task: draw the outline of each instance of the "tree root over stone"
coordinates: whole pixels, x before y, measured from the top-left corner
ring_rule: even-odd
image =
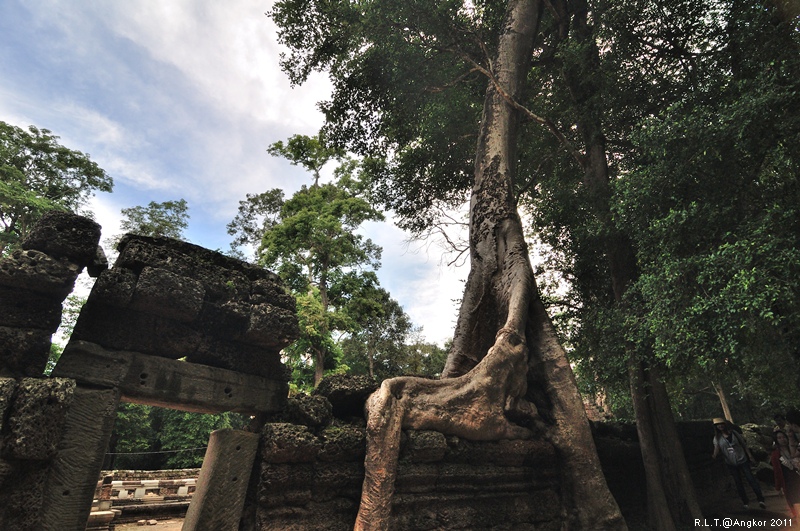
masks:
[[[365,476],[360,507],[354,529],[358,531],[388,530],[396,475],[402,429],[433,430],[471,440],[484,441],[507,439],[530,439],[533,435],[531,429],[513,423],[508,418],[527,419],[535,423],[538,417],[536,407],[525,399],[528,352],[524,339],[512,329],[504,328],[498,332],[495,343],[481,362],[468,373],[456,378],[433,380],[410,377],[399,377],[384,381],[378,391],[371,395],[365,406],[367,418],[367,450],[365,462]]]

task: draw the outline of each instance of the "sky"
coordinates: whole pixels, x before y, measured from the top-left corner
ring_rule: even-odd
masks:
[[[307,172],[265,152],[268,145],[296,134],[315,135],[323,122],[316,103],[329,97],[331,84],[324,74],[316,74],[302,86],[292,87],[278,66],[282,48],[277,39],[277,30],[268,15],[272,0],[147,0],[102,2],[87,0],[0,0],[0,120],[24,128],[30,125],[51,130],[66,147],[86,153],[115,180],[114,192],[95,195],[89,206],[103,230],[102,240],[119,234],[120,209],[183,198],[188,202],[190,218],[185,240],[210,249],[228,250],[231,239],[225,228],[246,195],[281,187],[288,197],[312,179]],[[447,266],[439,246],[409,240],[410,236],[388,222],[366,226],[364,234],[383,248],[382,268],[377,272],[382,285],[401,304],[428,341],[442,343],[452,335],[468,266]]]

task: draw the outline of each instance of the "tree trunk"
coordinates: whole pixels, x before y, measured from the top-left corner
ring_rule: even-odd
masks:
[[[564,503],[574,529],[627,529],[603,477],[590,428],[570,365],[537,292],[513,192],[516,155],[518,116],[496,85],[508,96],[519,97],[527,73],[542,6],[541,0],[509,0],[493,71],[494,79],[487,89],[476,156],[475,173],[470,206],[470,235],[471,267],[455,333],[454,342],[441,381],[404,377],[384,381],[367,402],[367,451],[361,503],[355,528],[359,530],[388,529],[401,429],[432,429],[473,440],[519,439],[533,436],[533,432],[508,420],[525,420],[553,442],[561,458]],[[536,407],[529,398],[542,404],[544,423],[538,416]]]
[[[367,352],[368,364],[368,373],[371,379],[375,377],[374,371],[375,353],[375,348],[372,344],[371,339],[368,344]]]
[[[323,347],[313,347],[314,365],[314,387],[316,388],[319,384],[323,377],[324,373],[324,367],[325,351]]]
[[[690,526],[702,515],[675,426],[667,392],[655,361],[640,359],[630,350],[628,365],[629,380],[646,479],[649,517],[654,530],[673,531],[677,523]],[[611,192],[605,142],[601,122],[602,110],[595,105],[599,91],[595,83],[599,77],[599,54],[592,31],[587,22],[588,8],[585,0],[573,4],[573,35],[583,47],[583,64],[575,71],[565,70],[565,77],[578,111],[578,128],[586,147],[583,182],[591,194],[591,208],[605,230],[605,251],[609,266],[611,285],[616,305],[623,304],[624,294],[639,275],[635,251],[629,238],[616,229],[611,214]]]
[[[727,421],[733,424],[733,420],[726,394],[725,394],[724,390],[721,385],[717,383],[712,381],[712,386],[720,401],[721,407],[723,411],[724,417]]]

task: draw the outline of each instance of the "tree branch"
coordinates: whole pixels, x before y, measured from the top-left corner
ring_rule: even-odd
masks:
[[[545,126],[567,150],[579,164],[582,169],[585,168],[586,162],[584,155],[570,142],[550,119],[542,117],[534,113],[529,109],[521,104],[506,91],[501,85],[491,70],[491,65],[488,69],[477,62],[470,56],[457,47],[452,47],[451,51],[457,54],[472,65],[474,69],[486,76],[503,99],[513,108],[521,113],[524,117],[541,125]]]

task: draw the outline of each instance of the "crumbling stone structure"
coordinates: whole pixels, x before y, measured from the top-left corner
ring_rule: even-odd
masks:
[[[325,378],[313,395],[287,399],[289,375],[280,361],[280,350],[298,336],[294,301],[273,273],[196,246],[175,240],[128,235],[121,240],[115,266],[109,270],[99,246],[100,228],[92,220],[56,211],[45,216],[17,250],[0,262],[0,529],[84,531],[118,405],[121,400],[198,412],[238,411],[253,416],[251,430],[219,430],[212,435],[184,526],[184,530],[351,530],[358,510],[364,474],[365,437],[364,402],[378,385],[366,377]],[[552,445],[542,440],[473,442],[432,431],[404,431],[390,525],[397,529],[560,529],[564,521],[559,459]],[[596,425],[595,439],[608,484],[628,517],[644,507],[643,469],[634,430],[629,426]],[[709,458],[710,429],[706,422],[680,425],[684,447],[699,493],[719,498],[727,473]],[[50,350],[50,338],[60,322],[61,306],[83,268],[98,277],[69,343],[50,378],[43,375]],[[701,505],[712,506],[719,500],[702,498]]]
[[[288,390],[288,374],[280,360],[279,350],[293,341],[298,333],[294,300],[273,273],[181,241],[126,235],[118,246],[119,256],[113,269],[107,270],[98,247],[100,227],[91,220],[65,213],[52,213],[45,216],[18,250],[0,262],[0,496],[0,529],[84,531],[119,400],[208,413],[238,411],[258,418],[284,407]],[[195,529],[226,529],[231,525],[209,518],[220,513],[238,524],[260,435],[237,430],[222,430],[213,436],[205,460],[213,465],[200,473],[210,477],[194,515]],[[99,277],[76,324],[75,331],[50,378],[43,376],[50,349],[50,338],[60,322],[61,305],[84,266]]]
[[[11,377],[27,376],[40,377],[44,371],[50,351],[51,337],[61,322],[62,303],[73,289],[76,279],[85,267],[90,266],[91,272],[97,274],[104,264],[104,258],[98,259],[98,244],[100,237],[100,226],[92,220],[64,212],[53,211],[46,214],[32,229],[30,233],[21,243],[21,248],[0,261],[0,376]]]
[[[101,227],[91,220],[63,212],[51,212],[43,217],[21,244],[21,248],[0,261],[0,500],[0,529],[40,530],[40,518],[48,472],[57,454],[68,411],[74,398],[76,383],[66,378],[42,378],[51,348],[50,338],[60,324],[63,301],[70,293],[79,274],[87,265],[94,275],[105,265],[97,253]]]
[[[406,430],[403,436],[390,528],[408,530],[445,529],[561,529],[563,521],[558,460],[553,446],[542,440],[474,442],[432,431]],[[366,378],[335,377],[324,380],[313,396],[290,399],[282,413],[271,416],[262,433],[261,461],[257,486],[257,530],[348,530],[353,528],[361,496],[366,440],[363,406],[367,396],[378,387]]]

